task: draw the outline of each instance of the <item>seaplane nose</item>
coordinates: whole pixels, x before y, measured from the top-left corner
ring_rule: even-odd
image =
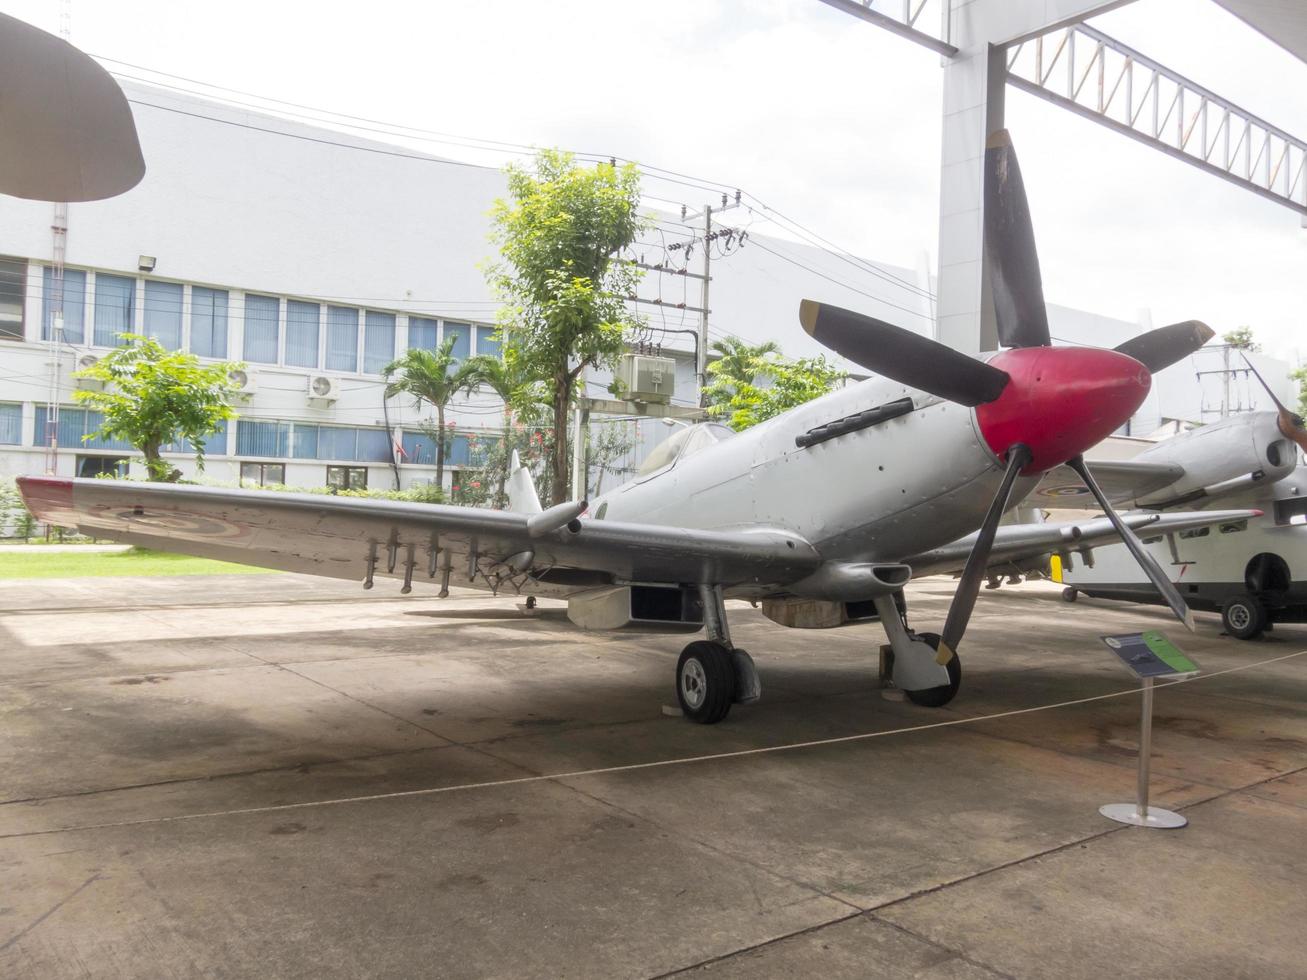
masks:
[[[1116,351],[1092,348],[1034,347],[1002,351],[987,362],[1009,374],[1011,380],[998,399],[976,407],[977,422],[989,447],[1001,458],[1016,443],[1023,443],[1031,450],[1032,460],[1022,472],[1027,475],[1048,470],[1090,449],[1126,422],[1140,406],[1151,387],[1151,373],[1138,360]]]

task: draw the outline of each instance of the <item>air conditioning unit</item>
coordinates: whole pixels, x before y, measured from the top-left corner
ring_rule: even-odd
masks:
[[[625,398],[635,401],[664,404],[669,403],[675,390],[675,362],[672,358],[635,354],[625,354],[618,369],[618,379],[625,390]]]
[[[85,390],[104,390],[104,384],[100,379],[87,377],[74,377],[76,387]],[[81,371],[94,366],[100,358],[96,355],[87,353],[77,357],[75,371]]]
[[[338,399],[340,392],[340,382],[338,378],[324,375],[315,375],[308,378],[307,385],[307,392],[309,404],[324,407],[333,403]]]
[[[256,381],[257,375],[246,369],[237,369],[230,370],[229,377],[230,381],[238,388],[235,394],[237,400],[246,403],[252,398],[257,386]]]

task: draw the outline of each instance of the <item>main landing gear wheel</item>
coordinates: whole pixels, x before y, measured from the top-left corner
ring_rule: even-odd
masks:
[[[959,691],[961,678],[960,659],[956,653],[946,666],[949,679],[949,684],[918,690],[905,690],[905,694],[914,704],[927,707],[941,707],[951,702]],[[915,638],[925,642],[937,651],[941,641],[939,634],[923,633],[917,634]]]
[[[700,640],[688,644],[681,654],[677,665],[676,686],[678,702],[686,718],[699,724],[715,724],[726,717],[734,700],[736,683],[735,672],[731,651],[724,645],[712,641]]]
[[[1265,606],[1257,597],[1247,594],[1240,594],[1227,600],[1222,608],[1222,622],[1226,633],[1233,637],[1243,640],[1250,640],[1259,637],[1267,628],[1269,619]]]

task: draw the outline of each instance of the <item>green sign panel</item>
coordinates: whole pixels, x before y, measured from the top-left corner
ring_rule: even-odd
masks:
[[[1199,667],[1181,651],[1160,631],[1153,630],[1140,633],[1100,637],[1123,664],[1140,678],[1174,677],[1198,672]]]

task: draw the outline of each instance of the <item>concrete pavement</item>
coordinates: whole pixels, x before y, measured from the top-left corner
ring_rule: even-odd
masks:
[[[1096,637],[1160,625],[1210,672],[1307,650],[1307,627],[1280,627],[1266,643],[1244,644],[1221,637],[1213,616],[1190,638],[1155,609],[1085,601],[1068,606],[1044,585],[983,594],[964,648],[963,694],[941,711],[885,700],[875,688],[875,628],[788,632],[742,604],[730,610],[735,641],[755,655],[765,697],[708,729],[663,714],[682,637],[581,634],[553,609],[527,620],[509,598],[462,592],[445,601],[292,576],[0,581],[0,977],[651,977],[686,971],[728,977],[1302,977],[1307,940],[1300,926],[1307,902],[1307,655],[1157,692],[1153,800],[1188,814],[1191,827],[1173,833],[1121,827],[1098,816],[1098,805],[1132,798],[1138,701],[1133,695],[974,723],[797,750],[613,773],[467,788],[473,784],[782,745],[1022,709],[1132,688]],[[942,623],[953,583],[929,579],[909,589],[910,618],[922,630]]]

